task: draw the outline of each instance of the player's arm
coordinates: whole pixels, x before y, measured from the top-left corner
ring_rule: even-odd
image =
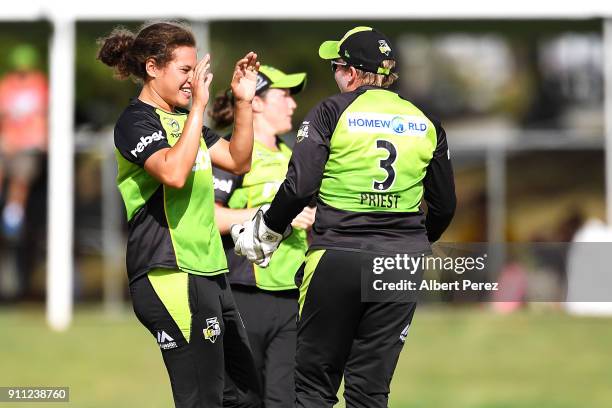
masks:
[[[437,145],[427,169],[426,175],[423,181],[424,191],[424,198],[427,204],[426,226],[428,237],[430,242],[434,242],[438,240],[450,223],[454,215],[456,206],[456,201],[454,179],[453,171],[445,132],[438,120],[432,120],[436,128],[437,134]]]
[[[256,208],[234,209],[227,208],[217,201],[215,204],[215,219],[221,235],[229,234],[231,226],[234,224],[241,224],[246,221],[252,219],[258,209]]]
[[[298,139],[290,160],[286,177],[270,206],[263,206],[256,214],[251,221],[245,223],[241,226],[234,226],[230,231],[235,244],[235,251],[237,255],[245,256],[252,262],[262,267],[267,266],[273,253],[278,247],[283,239],[291,233],[290,223],[309,203],[318,190],[321,184],[324,168],[329,155],[330,140],[341,112],[338,105],[330,98],[317,106],[307,116],[298,132]]]
[[[271,229],[277,232],[284,231],[292,221],[309,203],[318,190],[322,180],[324,168],[329,156],[330,140],[340,115],[338,106],[330,100],[326,100],[313,109],[307,116],[298,131],[298,140],[294,148],[285,180],[279,189],[270,207],[264,216],[264,222]]]
[[[193,103],[181,136],[174,146],[161,149],[156,151],[148,157],[144,163],[144,169],[152,176],[165,185],[175,188],[182,188],[191,172],[198,152],[203,123],[203,115],[209,99],[209,88],[213,75],[209,72],[210,64],[210,58],[208,53],[195,67],[191,83]]]
[[[252,103],[255,93],[259,64],[256,53],[251,52],[236,63],[231,85],[232,92],[235,100],[234,109],[234,126],[232,136],[229,142],[223,139],[219,140],[210,150],[211,160],[214,165],[236,174],[244,174],[250,170],[252,149],[253,149],[253,120]]]
[[[213,166],[213,177],[215,201],[215,218],[219,231],[223,235],[229,234],[231,225],[236,224],[241,224],[246,221],[251,219],[257,211],[257,208],[252,208],[234,209],[228,208],[228,204],[234,193],[242,184],[242,177]]]

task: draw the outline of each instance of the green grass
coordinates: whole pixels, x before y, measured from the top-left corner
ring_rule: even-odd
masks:
[[[522,312],[507,316],[497,315],[481,309],[429,309],[421,308],[417,312],[393,380],[390,408],[450,407],[457,408],[510,408],[519,407],[548,408],[602,408],[612,406],[612,319],[570,317],[557,312]],[[39,403],[34,406],[94,408],[101,407],[172,407],[172,402],[168,380],[156,343],[131,313],[108,318],[95,309],[78,309],[72,328],[64,333],[53,333],[46,328],[42,309],[0,309],[0,329],[2,344],[0,351],[0,386],[70,386],[70,403]],[[24,408],[26,404],[0,403],[0,408],[11,407]]]

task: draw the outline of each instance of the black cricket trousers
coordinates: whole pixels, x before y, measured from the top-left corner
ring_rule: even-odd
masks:
[[[266,291],[254,287],[232,284],[232,292],[246,328],[263,393],[263,407],[268,408],[292,408],[295,401],[295,383],[294,379],[296,342],[296,322],[298,307],[298,290]]]
[[[362,269],[372,265],[372,260],[375,255],[358,252],[326,249],[310,251],[304,264],[296,276],[296,282],[300,289],[296,366],[296,408],[316,408],[331,407],[338,402],[336,395],[344,375],[344,397],[348,408],[387,408],[391,380],[416,307],[416,302],[362,302]]]

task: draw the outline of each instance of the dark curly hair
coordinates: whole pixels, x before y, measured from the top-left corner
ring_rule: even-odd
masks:
[[[172,54],[175,49],[181,46],[187,46],[196,47],[196,42],[193,33],[188,25],[177,22],[164,21],[147,23],[135,34],[124,28],[119,27],[113,30],[108,37],[99,39],[100,48],[98,52],[97,59],[109,66],[115,68],[116,76],[120,79],[126,79],[131,76],[138,80],[143,81],[147,79],[145,64],[147,59],[154,58],[158,67],[163,67],[172,60]]]

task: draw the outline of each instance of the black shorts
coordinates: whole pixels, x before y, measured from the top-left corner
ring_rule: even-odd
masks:
[[[210,276],[202,276],[169,269],[156,269],[130,284],[130,291],[136,316],[151,333],[159,346],[169,375],[176,408],[260,407],[260,389],[246,332],[236,306],[225,274]],[[224,398],[224,387],[232,386],[235,391]],[[225,381],[225,370],[229,380]]]

